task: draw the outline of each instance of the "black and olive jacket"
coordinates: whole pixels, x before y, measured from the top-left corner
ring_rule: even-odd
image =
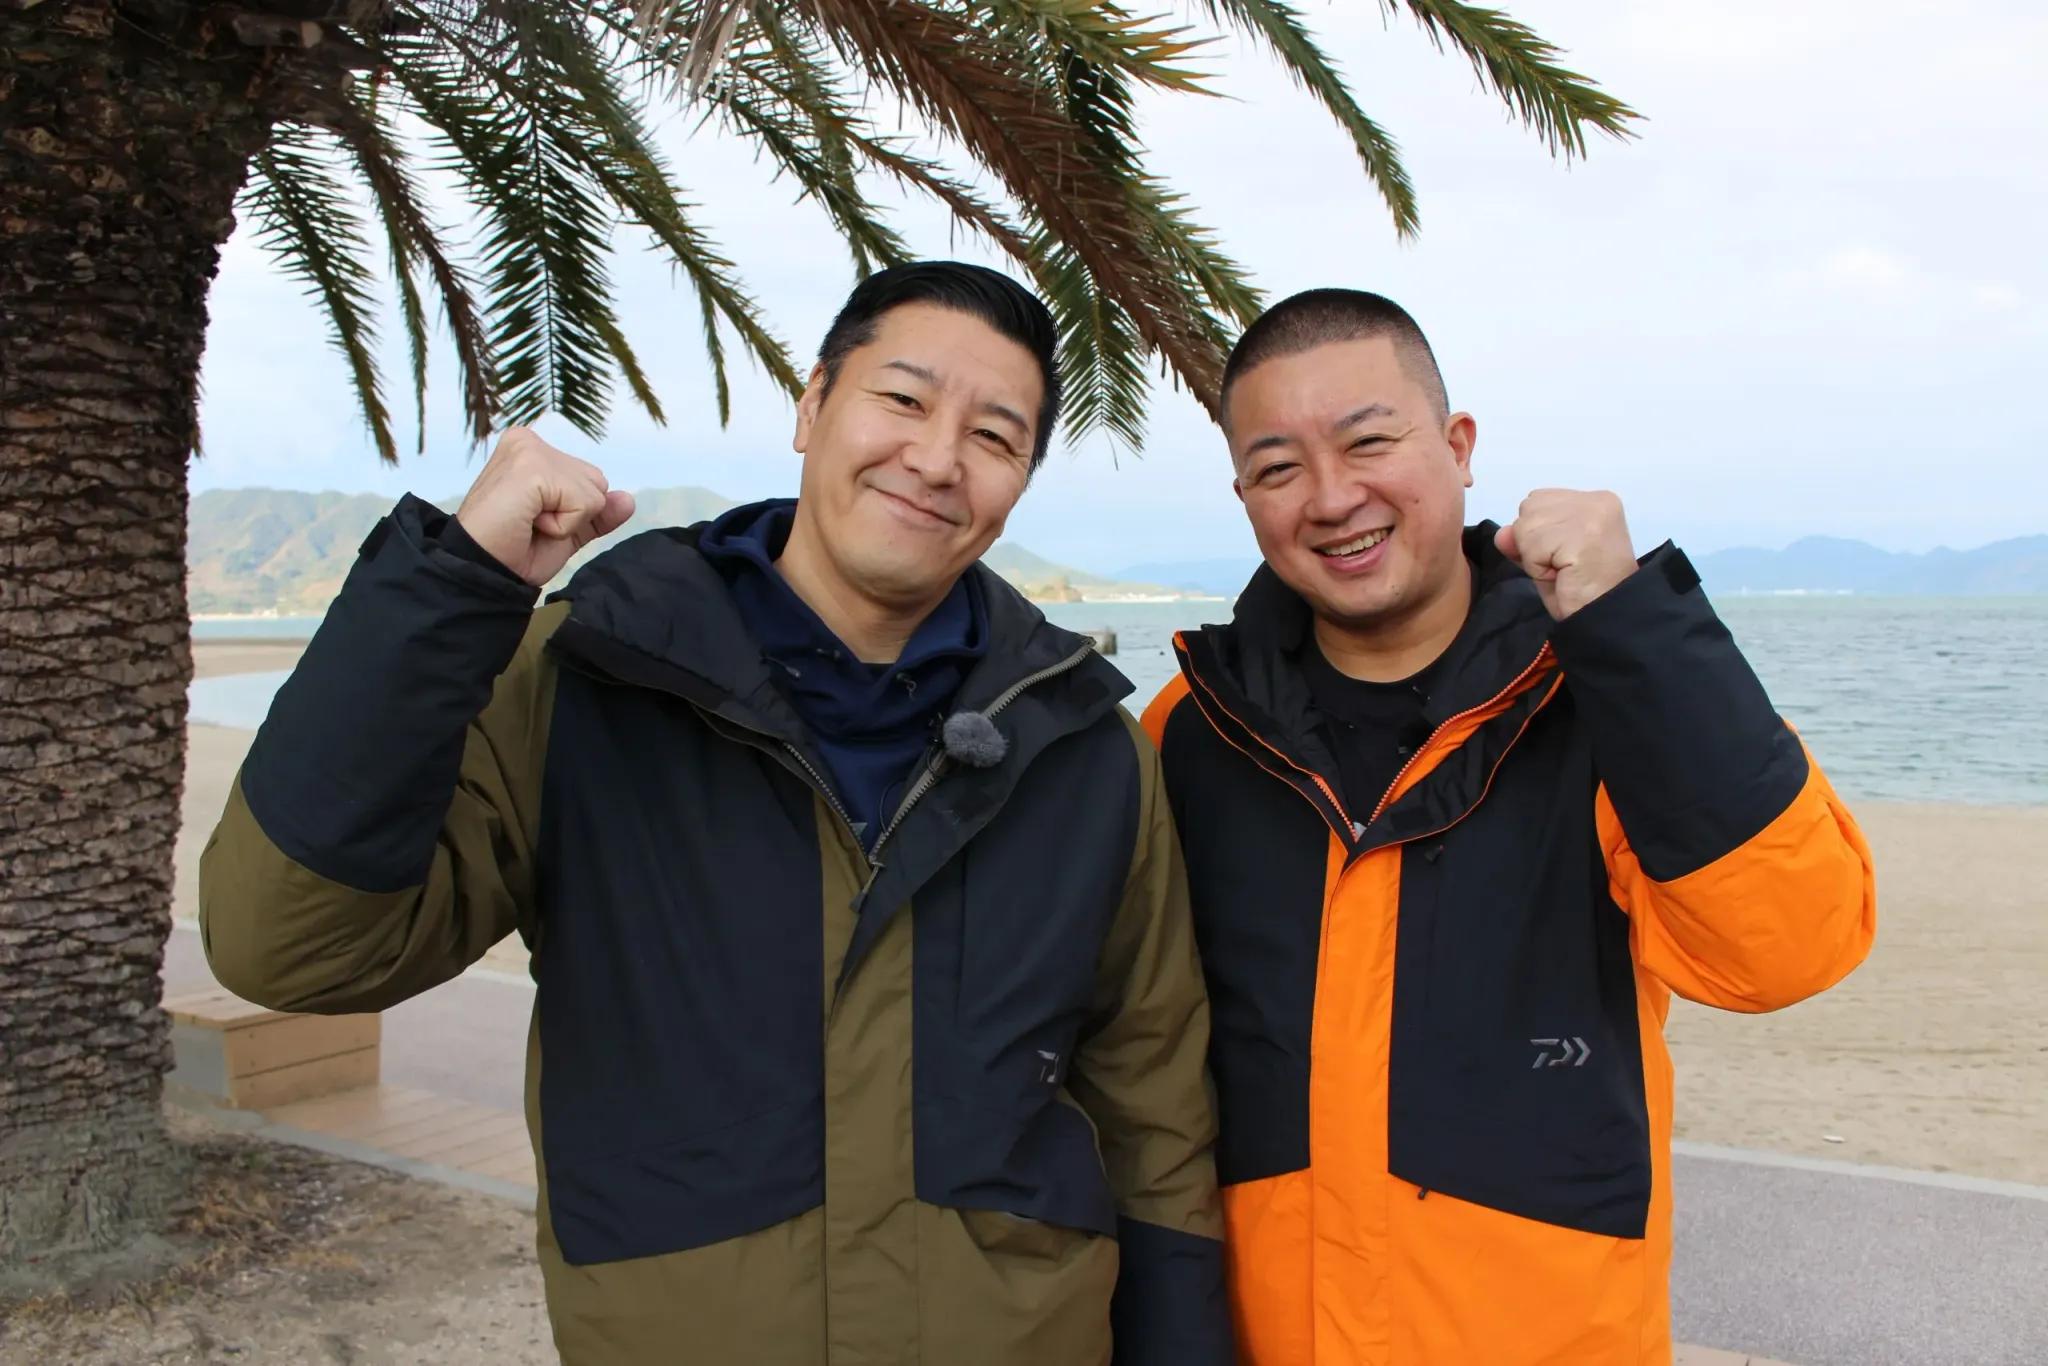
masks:
[[[806,731],[774,684],[718,573],[695,551],[696,529],[647,532],[594,559],[551,602],[439,543],[448,518],[410,497],[380,524],[256,739],[201,867],[202,930],[214,972],[234,992],[280,1010],[377,1011],[451,978],[514,930],[530,946],[537,990],[525,1089],[541,1187],[539,1247],[558,1347],[568,1362],[745,1362],[758,1366],[1143,1362],[1174,1366],[1229,1361],[1205,1057],[1209,1024],[1177,846],[1153,748],[1118,704],[1129,684],[980,566],[991,642],[953,704],[991,720],[1007,746],[993,766],[972,768],[936,749],[871,857],[849,828]]]

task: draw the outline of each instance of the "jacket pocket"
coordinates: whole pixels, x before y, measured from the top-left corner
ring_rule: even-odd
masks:
[[[575,1266],[664,1254],[712,1244],[772,1226],[822,1204],[822,1103],[809,1099],[699,1134],[621,1152],[599,1152],[550,1143],[544,1125],[542,1142],[550,1220],[565,1262]]]
[[[1049,1093],[1042,1104],[1004,1111],[946,1096],[920,1095],[914,1103],[916,1192],[921,1201],[959,1209],[997,1212],[1088,1234],[1110,1235],[1117,1229],[1115,1204],[1091,1124],[1079,1108]]]

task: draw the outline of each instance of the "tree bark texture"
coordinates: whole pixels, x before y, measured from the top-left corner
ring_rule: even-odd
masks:
[[[192,450],[206,299],[248,160],[268,131],[260,100],[264,55],[213,35],[199,7],[131,0],[0,0],[0,629],[0,1266],[119,1244],[147,1231],[179,1198],[181,1161],[163,1131],[159,1101],[169,1048],[160,982],[183,773],[183,728],[191,667],[185,591],[186,464]]]

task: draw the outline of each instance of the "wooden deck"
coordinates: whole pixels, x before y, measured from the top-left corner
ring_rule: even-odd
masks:
[[[528,1187],[536,1186],[534,1161],[523,1115],[400,1086],[375,1085],[265,1109],[262,1116],[270,1123],[367,1146],[391,1156]]]

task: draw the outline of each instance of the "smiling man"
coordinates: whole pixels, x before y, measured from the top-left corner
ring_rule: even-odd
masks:
[[[568,1363],[746,1362],[753,1366],[1229,1362],[1205,1058],[1208,1023],[1178,852],[1153,750],[1118,704],[1129,684],[979,564],[1042,459],[1057,416],[1056,333],[1045,307],[1002,274],[932,262],[883,271],[859,285],[830,329],[796,417],[801,497],[737,508],[705,526],[649,531],[592,560],[543,608],[533,601],[576,549],[627,521],[633,504],[594,467],[517,430],[505,435],[454,518],[409,497],[378,528],[254,743],[201,870],[201,928],[215,973],[235,993],[281,1010],[378,1011],[451,978],[515,930],[530,947],[537,992],[526,1100],[541,1181],[539,1251],[558,1348]]]
[[[1238,602],[1234,622],[1178,638],[1181,673],[1147,712],[1185,845],[1198,940],[1210,989],[1228,1270],[1242,1361],[1258,1366],[1648,1366],[1669,1361],[1672,1075],[1661,1032],[1671,993],[1739,1012],[1777,1009],[1831,985],[1863,958],[1874,930],[1869,852],[1850,817],[1735,648],[1682,554],[1667,543],[1639,562],[1614,496],[1546,489],[1529,495],[1511,527],[1463,527],[1477,425],[1450,407],[1430,347],[1409,315],[1376,294],[1321,289],[1280,302],[1246,332],[1227,363],[1223,402],[1238,491],[1266,561]]]

